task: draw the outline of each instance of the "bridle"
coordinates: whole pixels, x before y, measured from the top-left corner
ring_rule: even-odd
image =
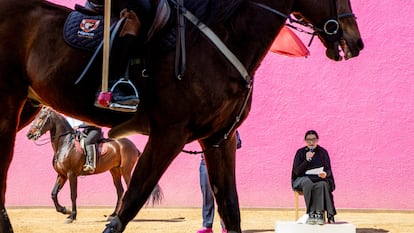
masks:
[[[338,14],[337,9],[337,0],[332,0],[333,4],[332,5],[332,9],[333,17],[328,19],[324,22],[322,26],[316,26],[311,24],[307,22],[303,19],[295,19],[290,16],[268,6],[264,4],[255,2],[250,2],[253,4],[261,8],[271,12],[275,14],[288,20],[289,21],[286,25],[300,32],[312,35],[310,42],[309,41],[308,46],[310,46],[313,40],[314,36],[320,34],[324,34],[326,39],[330,41],[337,41],[341,37],[343,32],[341,26],[340,28],[339,19],[351,17],[355,18],[354,13],[350,12]],[[294,24],[298,24],[312,30],[312,32],[307,31],[301,28],[294,25]]]
[[[38,139],[41,135],[41,133],[46,123],[50,117],[51,116],[51,112],[49,108],[45,107],[44,106],[38,116],[33,123],[32,122],[31,128],[34,128],[36,130],[35,133],[32,134],[35,139]],[[43,119],[40,124],[38,124],[39,118],[40,120],[42,116]],[[44,117],[43,118],[44,113],[45,112],[48,114]]]
[[[51,114],[52,110],[48,107],[43,107],[41,111],[33,122],[31,126],[31,128],[30,133],[35,140],[35,141],[39,139],[42,135],[42,133],[43,129],[51,116]],[[51,140],[57,138],[59,138],[68,134],[70,134],[75,133],[72,131],[68,131],[59,135],[55,135],[55,136],[51,138]],[[39,125],[38,123],[39,119],[42,119],[41,123]],[[34,128],[36,130],[31,130]],[[45,114],[46,111],[46,116],[44,116]],[[34,133],[31,132],[34,131]]]
[[[212,31],[194,15],[184,7],[182,0],[177,0],[178,4],[175,0],[170,0],[177,6],[177,14],[185,17],[201,31],[219,50],[232,64],[238,71],[245,82],[247,90],[248,90],[241,107],[233,123],[220,140],[209,149],[218,148],[223,140],[227,140],[232,132],[240,121],[252,93],[253,80],[248,71],[240,61]],[[325,37],[329,40],[338,40],[342,35],[342,30],[338,21],[340,18],[351,17],[356,17],[352,12],[338,15],[337,9],[336,0],[333,0],[333,12],[334,17],[327,20],[322,27],[318,27],[307,22],[302,19],[298,20],[293,18],[289,15],[283,13],[264,4],[252,1],[248,1],[256,6],[289,20],[288,26],[293,28],[301,32],[304,32],[313,35],[308,46],[310,46],[315,35],[321,34],[325,34]],[[311,29],[314,32],[307,32],[291,24],[295,23]],[[199,151],[191,151],[183,150],[184,153],[195,154],[203,153],[207,150]],[[180,75],[179,80],[183,77]],[[183,72],[175,72],[179,74]],[[184,19],[182,18],[178,21],[182,20]]]

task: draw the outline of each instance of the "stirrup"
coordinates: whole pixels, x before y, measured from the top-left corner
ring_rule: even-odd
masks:
[[[111,93],[116,93],[115,91],[118,86],[126,85],[129,89],[133,91],[133,95],[130,95],[131,98],[132,96],[132,100],[125,99],[125,103],[117,102],[114,98],[118,97],[113,95],[112,95],[111,104],[110,102],[109,108],[113,110],[127,112],[136,112],[138,107],[139,101],[139,97],[138,92],[135,86],[129,79],[125,78],[121,78],[112,86],[111,91]],[[128,101],[132,101],[132,104],[128,104]]]
[[[138,108],[138,105],[132,106],[128,105],[124,105],[116,103],[111,103],[108,108],[115,111],[128,112],[136,112]]]
[[[101,92],[98,97],[96,103],[95,101],[95,106],[103,108],[108,108],[112,110],[126,112],[136,112],[138,108],[139,101],[139,97],[138,92],[136,88],[132,82],[128,79],[124,78],[120,78],[112,87],[110,91],[108,92]],[[129,105],[130,104],[125,104],[114,101],[113,96],[114,98],[113,94],[115,89],[118,85],[126,85],[133,90],[132,100],[133,104]]]

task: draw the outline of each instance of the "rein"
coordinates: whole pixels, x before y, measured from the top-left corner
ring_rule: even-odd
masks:
[[[37,146],[42,146],[47,144],[50,143],[51,139],[49,138],[43,138],[45,139],[40,139],[32,142]],[[39,142],[40,140],[40,144]]]
[[[49,108],[45,107],[43,107],[41,111],[43,111],[41,112],[47,111],[47,115],[46,116],[43,120],[41,125],[38,126],[36,123],[37,122],[37,118],[36,118],[31,127],[35,128],[36,130],[36,135],[39,135],[39,139],[41,135],[40,135],[44,127],[49,119],[51,115],[51,112]],[[49,138],[51,139],[44,139],[40,141],[47,141],[44,143],[37,143],[35,142],[38,140],[34,141],[35,145],[40,146],[42,146],[48,143],[52,140],[56,138],[59,138],[65,136],[69,134],[76,134],[76,132],[71,131],[67,131],[59,135],[56,135],[52,137]]]
[[[210,149],[218,148],[220,143],[224,140],[227,140],[229,135],[240,121],[243,113],[251,96],[253,80],[245,67],[241,62],[227,47],[213,31],[208,26],[203,23],[193,14],[184,7],[183,0],[178,0],[179,4],[173,0],[171,1],[177,6],[178,22],[179,32],[183,32],[183,24],[181,14],[185,17],[205,35],[219,50],[227,59],[239,72],[241,76],[247,85],[248,91],[241,108],[232,125],[219,141],[210,148],[202,151],[192,151],[182,150],[183,152],[191,154],[200,154]],[[313,25],[304,21],[303,19],[299,20],[292,18],[289,14],[285,14],[264,4],[252,1],[249,1],[254,5],[268,11],[290,21],[286,25],[300,32],[303,32],[312,35],[312,37],[308,45],[309,47],[313,40],[314,36],[323,33],[329,38],[334,38],[342,32],[338,20],[347,17],[355,17],[355,15],[351,12],[338,15],[337,10],[336,0],[333,0],[333,10],[335,17],[326,21],[322,28]],[[301,25],[314,31],[312,33],[293,25],[294,23]],[[178,76],[181,81],[182,73]],[[181,53],[183,48],[181,46]]]
[[[337,7],[336,0],[332,0],[334,7],[333,11],[336,16],[332,19],[328,19],[324,24],[322,28],[313,25],[301,19],[298,20],[293,18],[289,15],[287,15],[281,12],[266,5],[260,3],[254,2],[250,2],[253,4],[261,8],[277,15],[288,20],[290,22],[285,25],[299,32],[308,34],[312,36],[308,44],[308,48],[310,46],[315,36],[321,33],[327,34],[327,37],[334,37],[340,33],[342,33],[338,20],[344,18],[351,17],[355,17],[355,14],[351,12],[340,14],[337,13]],[[307,28],[308,28],[314,31],[310,32],[298,27],[292,24],[298,24]],[[332,25],[334,29],[328,29]]]
[[[171,0],[177,7],[178,31],[179,38],[177,40],[176,64],[176,75],[179,80],[181,80],[184,72],[185,58],[178,66],[177,59],[183,56],[183,48],[184,43],[182,40],[184,29],[184,24],[182,16],[186,18],[204,34],[218,49],[227,59],[238,71],[243,79],[246,83],[246,87],[248,91],[238,115],[230,128],[217,143],[210,148],[211,149],[218,148],[220,143],[224,140],[227,140],[229,135],[235,128],[238,122],[240,122],[241,117],[246,107],[252,93],[253,80],[245,67],[242,63],[227,47],[217,35],[206,25],[202,22],[193,14],[184,7],[183,0],[178,0],[178,2]],[[181,150],[184,152],[190,154],[200,154],[205,152],[207,150],[199,151],[195,151]],[[178,43],[179,40],[182,43]],[[181,70],[179,73],[177,70]]]

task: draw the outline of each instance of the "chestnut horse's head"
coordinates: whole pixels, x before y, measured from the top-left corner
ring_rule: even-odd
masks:
[[[343,56],[346,60],[358,56],[360,51],[364,47],[356,21],[356,17],[352,11],[351,5],[349,0],[295,0],[292,13],[297,18],[301,21],[311,24],[320,39],[326,48],[326,54],[328,58],[337,61],[341,61]]]
[[[31,126],[26,135],[29,140],[33,140],[35,141],[39,139],[42,135],[46,133],[49,129],[47,126],[51,115],[52,110],[48,107],[43,107],[34,120]]]

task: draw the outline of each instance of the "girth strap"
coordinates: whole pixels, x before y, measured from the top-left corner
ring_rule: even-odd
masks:
[[[177,35],[176,46],[175,67],[175,77],[180,80],[181,80],[184,75],[184,73],[186,68],[186,64],[185,43],[185,26],[184,17],[182,13],[181,14],[181,9],[184,8],[183,0],[177,0]]]

